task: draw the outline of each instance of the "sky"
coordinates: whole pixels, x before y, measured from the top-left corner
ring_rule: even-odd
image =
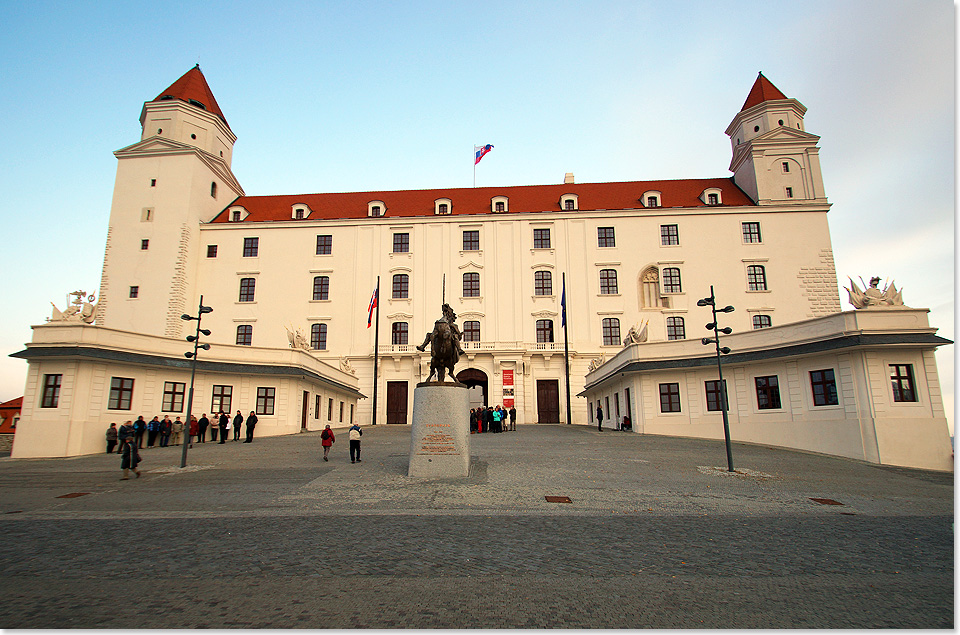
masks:
[[[2,146],[7,149],[0,161],[0,226],[4,309],[0,315],[0,402],[23,394],[27,362],[9,357],[31,339],[30,325],[45,322],[53,303],[63,310],[71,290],[98,292],[116,165],[112,152],[139,141],[141,107],[198,62],[237,139],[232,167],[247,195],[463,187],[473,185],[473,145],[492,143],[496,148],[477,166],[477,186],[561,183],[569,171],[581,182],[728,177],[731,148],[724,131],[742,105],[760,70],[786,95],[806,105],[805,130],[820,136],[822,176],[832,208],[828,216],[843,308],[849,310],[846,276],[894,280],[908,306],[927,308],[940,336],[954,340],[955,240],[955,9],[951,1],[828,0],[794,1],[392,2],[18,2],[0,0]],[[954,404],[954,346],[937,351],[940,378],[951,427]]]

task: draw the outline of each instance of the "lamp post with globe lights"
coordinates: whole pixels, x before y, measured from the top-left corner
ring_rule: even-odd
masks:
[[[722,373],[722,365],[721,356],[731,352],[730,347],[720,347],[720,332],[728,336],[733,330],[729,327],[718,328],[717,313],[729,313],[735,310],[734,306],[729,305],[717,310],[713,284],[710,288],[710,297],[698,300],[697,306],[711,306],[713,320],[705,326],[707,330],[713,330],[714,337],[707,337],[700,339],[703,345],[715,344],[719,379],[719,385],[720,401],[724,431],[728,468],[728,472],[734,472],[728,417],[727,392]]]
[[[187,439],[182,445],[182,454],[180,467],[185,468],[189,443],[189,431],[192,414],[192,410],[198,349],[209,350],[210,344],[199,344],[200,335],[209,336],[212,332],[207,329],[201,329],[200,324],[203,314],[211,313],[214,309],[203,305],[203,296],[201,295],[198,309],[198,313],[196,317],[185,314],[181,315],[181,319],[186,321],[197,320],[196,334],[185,337],[187,342],[194,342],[194,351],[184,353],[186,358],[192,359],[192,366],[186,418],[186,433]]]

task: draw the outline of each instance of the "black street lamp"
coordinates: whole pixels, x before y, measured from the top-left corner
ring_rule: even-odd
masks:
[[[717,313],[729,313],[735,310],[733,306],[728,305],[720,309],[716,309],[716,302],[713,285],[710,286],[711,294],[708,298],[698,300],[697,306],[711,306],[713,321],[705,326],[707,330],[713,330],[714,338],[701,338],[702,345],[715,344],[719,379],[719,387],[722,417],[724,430],[727,459],[729,472],[734,472],[728,419],[727,394],[726,388],[723,378],[721,356],[731,352],[730,348],[720,346],[720,333],[728,335],[733,331],[730,327],[718,328]]]
[[[209,350],[210,344],[199,344],[200,335],[208,336],[212,333],[209,329],[200,329],[200,323],[203,314],[211,313],[214,309],[203,305],[203,297],[201,294],[198,311],[198,315],[195,317],[185,314],[181,315],[181,319],[186,321],[193,320],[197,321],[196,335],[191,335],[186,337],[186,341],[194,343],[194,351],[184,353],[186,358],[192,359],[192,367],[185,426],[186,426],[186,438],[182,445],[182,450],[181,469],[186,466],[188,448],[190,436],[189,432],[192,413],[192,407],[194,392],[194,388],[198,349]]]

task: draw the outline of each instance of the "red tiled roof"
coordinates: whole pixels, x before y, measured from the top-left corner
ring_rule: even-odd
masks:
[[[165,90],[160,93],[153,101],[158,101],[165,98],[175,98],[189,103],[198,102],[203,105],[204,109],[218,116],[229,126],[212,93],[198,65],[196,65]]]
[[[787,99],[788,98],[765,77],[760,73],[748,96],[741,109],[741,111],[745,110],[760,103],[771,100]]]
[[[0,403],[0,408],[15,408],[19,410],[22,406],[23,397],[22,396],[6,402]]]
[[[435,199],[448,198],[452,201],[452,215],[491,214],[491,199],[496,196],[508,196],[508,213],[561,211],[560,198],[566,194],[577,194],[579,210],[616,210],[641,208],[640,198],[646,191],[661,191],[660,207],[707,207],[699,198],[706,188],[720,188],[723,206],[750,206],[754,204],[731,178],[699,179],[495,187],[310,194],[238,197],[229,207],[242,206],[248,213],[245,222],[290,221],[293,204],[304,204],[312,210],[308,220],[362,218],[367,216],[369,201],[384,202],[387,217],[434,216]],[[226,208],[211,222],[230,222]]]

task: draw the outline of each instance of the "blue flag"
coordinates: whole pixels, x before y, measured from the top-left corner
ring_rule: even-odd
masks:
[[[561,326],[564,327],[566,326],[566,310],[565,287],[565,281],[564,279],[563,286],[561,304]]]

